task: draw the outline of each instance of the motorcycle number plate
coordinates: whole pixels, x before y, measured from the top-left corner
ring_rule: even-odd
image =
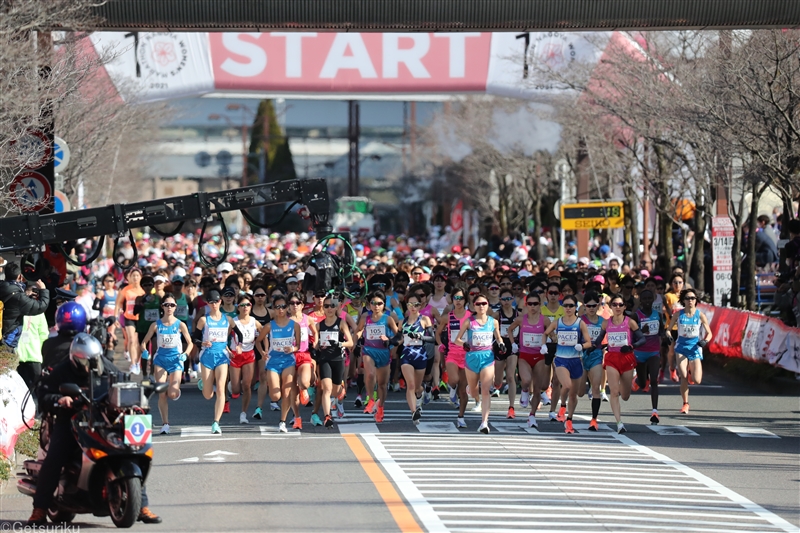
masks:
[[[124,442],[127,445],[141,446],[152,442],[152,415],[125,415],[124,420],[125,425]]]

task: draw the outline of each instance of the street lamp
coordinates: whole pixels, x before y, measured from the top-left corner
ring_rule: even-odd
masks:
[[[242,151],[243,163],[241,184],[243,187],[247,185],[248,156],[247,141],[247,125],[245,113],[249,112],[254,115],[256,114],[248,107],[246,105],[234,103],[231,103],[226,106],[226,110],[233,111],[242,110],[241,128],[242,142]],[[230,126],[235,128],[236,126],[229,116],[225,114],[219,114],[215,113],[208,116],[209,121],[224,119]]]

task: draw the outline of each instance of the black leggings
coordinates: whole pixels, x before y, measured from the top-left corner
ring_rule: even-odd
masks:
[[[650,383],[651,404],[653,409],[658,409],[658,376],[660,368],[660,356],[653,356],[643,363],[639,362],[636,368],[637,378],[637,384],[642,388],[644,388],[648,379],[649,379]]]
[[[319,374],[321,379],[331,379],[334,385],[341,384],[344,379],[345,366],[345,362],[342,358],[338,360],[328,361],[318,361]]]

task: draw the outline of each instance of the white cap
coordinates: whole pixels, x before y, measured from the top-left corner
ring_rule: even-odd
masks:
[[[227,271],[232,272],[234,269],[230,262],[222,262],[217,268],[217,272],[220,273],[223,271]]]
[[[304,280],[305,276],[305,272],[301,272],[303,271],[299,272],[298,273],[296,276],[299,281],[300,281]]]
[[[285,280],[285,283],[298,283],[298,278],[294,276],[291,276]]]
[[[201,267],[195,267],[192,272],[193,275],[202,275],[203,271]]]
[[[184,277],[187,275],[186,270],[182,267],[176,267],[173,272],[173,275]]]
[[[159,282],[168,283],[169,281],[166,277],[159,275],[158,275],[154,277],[154,282]]]

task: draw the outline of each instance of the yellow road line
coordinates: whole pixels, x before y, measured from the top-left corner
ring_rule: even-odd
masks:
[[[358,460],[364,470],[377,489],[379,493],[400,529],[401,533],[422,533],[423,529],[419,526],[412,513],[392,484],[380,468],[356,434],[345,434],[343,437]]]

